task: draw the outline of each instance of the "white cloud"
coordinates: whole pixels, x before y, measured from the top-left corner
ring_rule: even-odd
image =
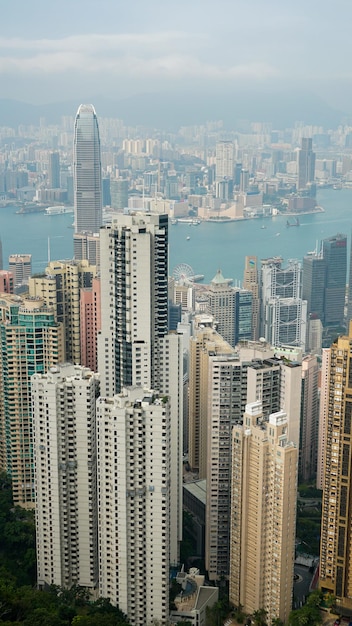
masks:
[[[204,36],[179,32],[161,32],[163,33],[106,35],[80,35],[58,39],[39,39],[35,40],[14,38],[0,38],[0,74],[41,74],[59,75],[69,72],[77,72],[89,75],[109,73],[114,76],[147,77],[158,78],[167,77],[180,79],[184,78],[223,79],[237,77],[255,78],[260,79],[278,75],[278,70],[268,63],[252,61],[235,63],[219,61],[209,63],[201,58],[209,49],[211,41]]]

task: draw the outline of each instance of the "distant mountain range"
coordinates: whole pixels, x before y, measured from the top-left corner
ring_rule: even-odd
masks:
[[[83,100],[94,104],[99,117],[112,117],[121,119],[128,125],[139,125],[173,131],[182,126],[197,124],[202,124],[208,120],[223,120],[225,129],[245,128],[248,121],[273,122],[273,128],[280,129],[290,127],[297,121],[332,128],[347,120],[345,114],[331,107],[315,95],[297,90],[291,92],[259,91],[217,92],[209,88],[209,92],[198,92],[192,93],[188,90],[175,92],[147,93],[114,100],[99,96]],[[39,125],[40,118],[45,118],[47,124],[60,122],[61,116],[66,115],[74,116],[80,103],[72,100],[42,105],[34,105],[15,100],[0,99],[0,126]]]

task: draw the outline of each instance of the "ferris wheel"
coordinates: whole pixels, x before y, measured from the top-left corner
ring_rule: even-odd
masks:
[[[172,275],[175,280],[180,283],[186,284],[191,283],[194,281],[195,274],[193,268],[189,265],[185,263],[179,263],[174,269]]]

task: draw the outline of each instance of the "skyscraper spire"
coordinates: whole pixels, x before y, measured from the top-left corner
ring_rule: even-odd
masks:
[[[74,130],[74,201],[75,233],[89,232],[96,233],[102,224],[102,184],[101,163],[100,142],[97,115],[92,104],[81,104],[77,112]]]

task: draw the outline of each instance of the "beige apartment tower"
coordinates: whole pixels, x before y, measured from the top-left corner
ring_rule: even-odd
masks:
[[[54,308],[56,315],[56,321],[63,324],[65,339],[65,360],[75,364],[81,364],[80,309],[80,299],[81,289],[92,287],[92,281],[96,274],[96,267],[89,264],[87,260],[79,261],[51,261],[46,268],[45,273],[33,276],[29,280],[29,292],[31,296],[42,297],[46,305]]]
[[[324,451],[323,498],[321,530],[320,566],[320,585],[322,590],[334,594],[342,606],[352,607],[352,539],[351,534],[352,512],[352,462],[351,458],[352,438],[352,325],[350,321],[349,336],[341,336],[331,345],[328,365],[328,392],[326,396],[327,406]]]
[[[264,421],[260,401],[246,405],[243,425],[233,428],[232,442],[233,446],[232,467],[230,566],[230,602],[236,606],[242,605],[244,612],[250,614],[259,609],[266,609],[268,623],[277,618],[286,624],[291,609],[294,560],[298,448],[287,437],[287,415],[282,411],[271,414],[268,422]]]

